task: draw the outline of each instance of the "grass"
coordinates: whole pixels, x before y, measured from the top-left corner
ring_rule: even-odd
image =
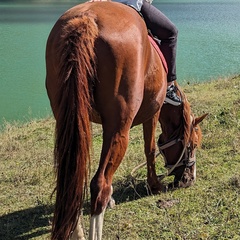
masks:
[[[240,133],[240,76],[232,78],[221,79],[207,83],[185,85],[183,88],[191,103],[192,109],[196,116],[208,112],[209,116],[204,121],[201,126],[203,131],[203,142],[202,147],[197,153],[197,182],[193,187],[185,189],[179,189],[156,195],[150,195],[146,187],[146,169],[142,168],[137,172],[135,182],[130,177],[130,172],[135,166],[144,161],[142,130],[141,126],[136,127],[131,130],[130,142],[127,153],[114,178],[114,196],[117,204],[115,208],[106,210],[103,234],[103,239],[125,239],[129,240],[144,239],[217,239],[240,239]],[[36,120],[23,124],[18,123],[10,124],[6,123],[0,135],[0,239],[6,240],[19,239],[49,239],[50,225],[53,209],[54,199],[51,195],[55,185],[53,169],[54,123],[52,118]],[[97,165],[101,149],[101,128],[93,124],[93,133],[92,174]],[[89,225],[88,197],[84,211],[84,222],[86,233]],[[157,160],[159,175],[164,170],[162,160],[160,156]]]

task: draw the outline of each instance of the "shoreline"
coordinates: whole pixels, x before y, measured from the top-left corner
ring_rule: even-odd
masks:
[[[0,122],[0,133],[3,132],[5,127],[9,125],[18,126],[23,126],[23,125],[33,121],[33,122],[46,121],[44,120],[53,118],[53,116],[51,110],[51,108],[49,112],[46,112],[46,116],[44,117],[31,117],[31,115],[30,114],[24,117],[22,117],[22,120],[20,119],[11,120],[9,121],[3,118]],[[200,85],[201,86],[207,86],[212,84],[215,83],[217,84],[222,82],[223,81],[230,81],[234,79],[239,78],[239,82],[240,80],[240,74],[236,75],[234,75],[227,77],[223,77],[204,82],[193,82],[185,81],[184,83],[180,84],[179,85],[181,89],[185,92],[185,90],[188,97],[189,88],[190,90],[191,86],[193,88]],[[229,88],[231,88],[231,85],[229,85]],[[191,101],[190,104],[192,105]]]

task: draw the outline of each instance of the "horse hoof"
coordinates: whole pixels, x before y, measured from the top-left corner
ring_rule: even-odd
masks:
[[[161,184],[156,185],[158,186],[151,186],[150,189],[151,193],[155,195],[155,194],[159,194],[161,192],[165,192],[166,190],[165,186]]]
[[[179,181],[175,181],[173,182],[168,184],[166,187],[168,190],[172,190],[176,189],[180,187],[180,182]]]
[[[111,209],[115,207],[115,201],[112,196],[111,197],[108,203],[108,207],[111,208]]]

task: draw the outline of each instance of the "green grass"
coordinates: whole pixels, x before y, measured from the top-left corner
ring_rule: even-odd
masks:
[[[156,195],[150,195],[146,186],[146,169],[142,168],[136,173],[134,183],[130,175],[131,170],[140,163],[144,161],[142,130],[141,126],[136,127],[131,130],[130,142],[127,153],[114,178],[114,196],[117,204],[115,208],[106,210],[103,234],[103,239],[116,240],[157,239],[240,239],[240,93],[240,76],[232,78],[221,79],[207,83],[186,85],[183,89],[187,95],[196,117],[208,111],[209,115],[201,125],[203,132],[203,142],[202,147],[197,153],[197,182],[193,187],[185,189],[179,189]],[[25,124],[16,123],[12,124],[6,123],[0,135],[0,239],[6,240],[19,239],[49,239],[49,233],[54,201],[51,195],[55,185],[53,166],[54,120],[50,118],[42,120],[34,120]],[[92,174],[96,168],[101,150],[101,127],[93,124],[93,135]],[[89,226],[89,196],[84,209],[84,223],[87,234]],[[165,170],[163,166],[163,161],[160,156],[157,161],[159,175]],[[160,129],[157,130],[159,136]]]

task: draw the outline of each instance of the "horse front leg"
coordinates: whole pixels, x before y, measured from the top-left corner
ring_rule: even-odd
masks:
[[[123,158],[127,148],[129,136],[130,123],[129,125],[124,126],[124,129],[116,130],[116,128],[111,131],[107,129],[104,129],[103,138],[103,144],[99,167],[95,175],[92,180],[90,185],[91,195],[91,212],[90,231],[89,236],[91,240],[102,240],[102,231],[103,227],[104,213],[109,202],[112,200],[111,197],[113,191],[112,188],[112,182],[113,176],[115,172],[120,164]]]
[[[163,186],[159,181],[156,173],[155,160],[155,154],[156,148],[155,135],[156,127],[158,122],[159,112],[155,114],[153,118],[149,119],[147,122],[143,123],[144,143],[145,154],[147,162],[147,181],[150,189],[152,193],[158,193],[158,192],[163,190]]]

